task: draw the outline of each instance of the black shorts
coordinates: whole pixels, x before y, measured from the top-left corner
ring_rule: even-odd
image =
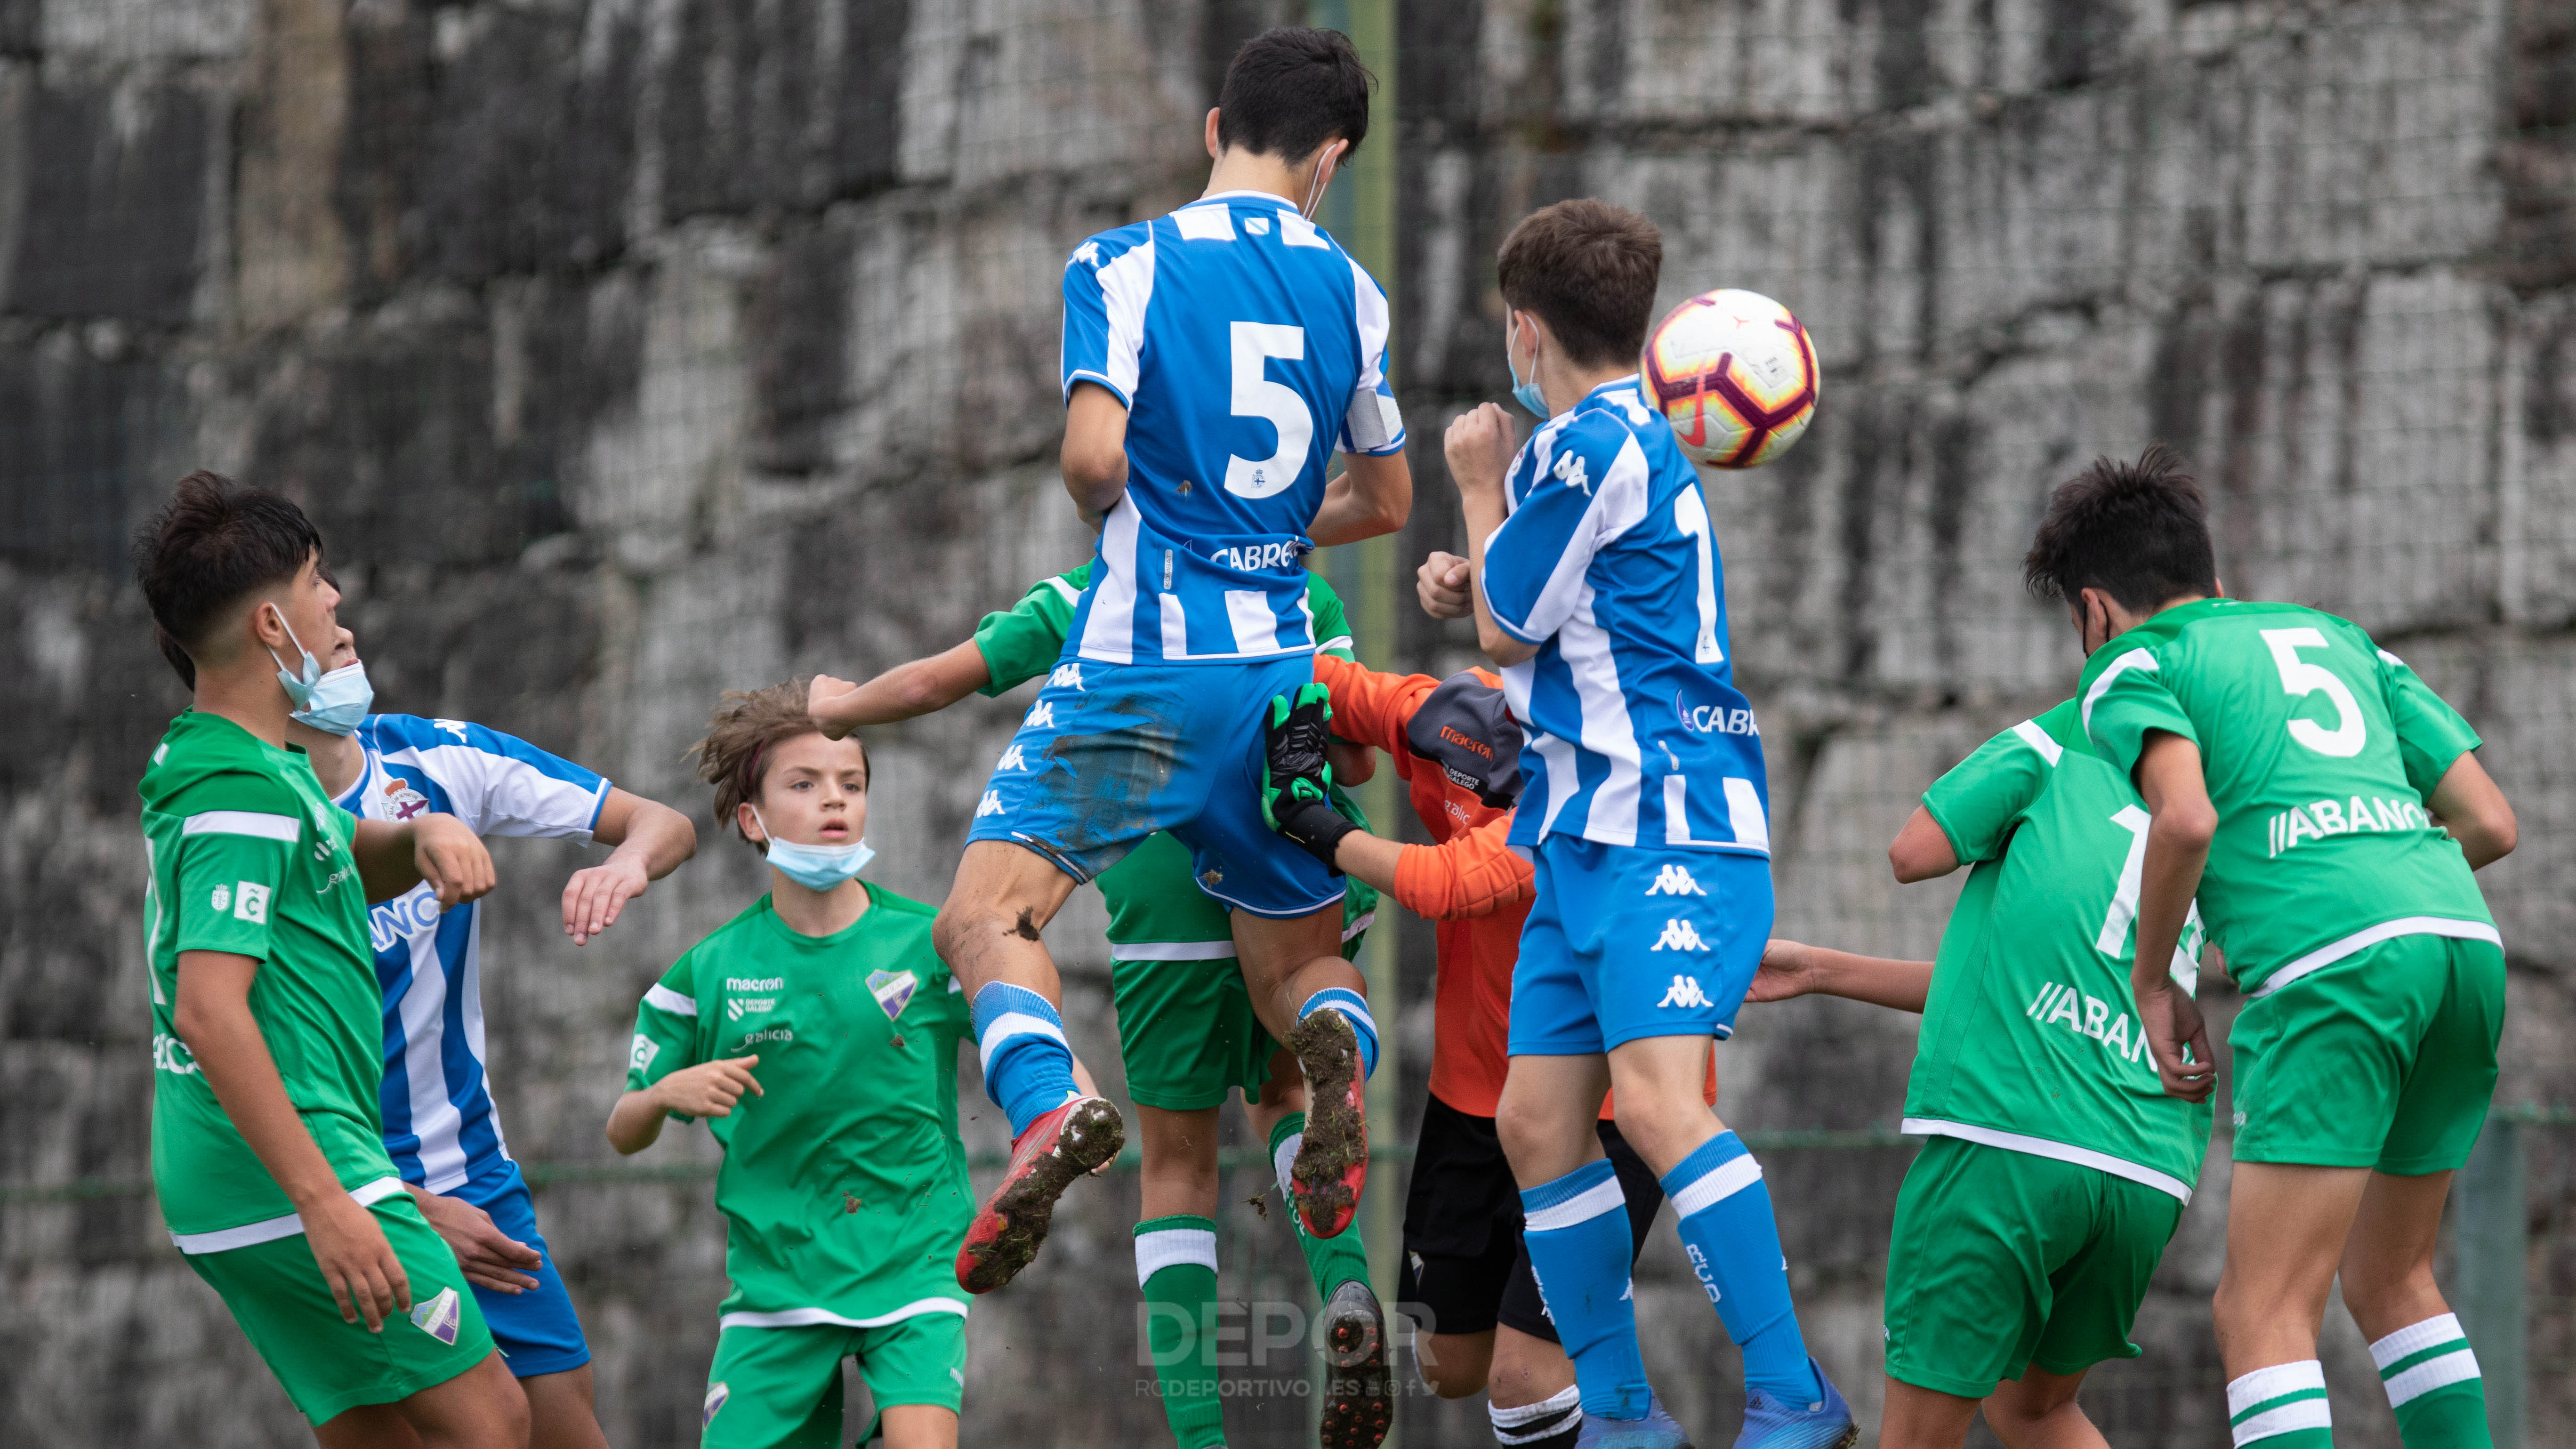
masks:
[[[1493,1118],[1462,1114],[1434,1097],[1427,1100],[1407,1197],[1398,1306],[1426,1333],[1473,1334],[1491,1330],[1498,1322],[1552,1342],[1557,1341],[1523,1245],[1519,1189],[1499,1144]],[[1611,1122],[1603,1121],[1597,1130],[1625,1195],[1632,1228],[1632,1260],[1641,1250],[1664,1200],[1657,1176],[1631,1148]]]

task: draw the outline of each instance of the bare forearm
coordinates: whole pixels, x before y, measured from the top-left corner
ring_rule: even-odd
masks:
[[[245,958],[231,958],[244,966],[211,973],[223,979],[196,979],[183,956],[174,1025],[230,1121],[286,1195],[301,1208],[341,1189],[335,1173],[307,1130],[290,1098],[247,1002],[247,987],[256,967]]]
[[[678,811],[651,801],[640,801],[623,840],[612,850],[611,861],[640,865],[649,881],[661,879],[694,856],[697,841],[693,824]]]
[[[1402,528],[1410,512],[1411,492],[1409,469],[1401,453],[1382,457],[1345,455],[1345,471],[1329,481],[1323,502],[1309,528],[1309,534],[1318,545],[1330,546],[1393,533]]]
[[[664,1109],[655,1102],[650,1088],[624,1092],[614,1106],[605,1132],[613,1148],[622,1155],[630,1155],[650,1146],[657,1140],[666,1116]]]
[[[371,903],[391,900],[408,892],[423,880],[413,846],[413,828],[408,822],[398,823],[362,819],[356,822],[352,847],[365,899]]]
[[[1407,847],[1397,842],[1378,837],[1364,830],[1356,830],[1342,837],[1336,848],[1335,863],[1346,875],[1362,881],[1383,893],[1393,894],[1399,861]]]
[[[1492,616],[1482,583],[1486,540],[1501,526],[1505,515],[1499,485],[1491,490],[1476,489],[1462,492],[1462,505],[1468,532],[1469,593],[1476,623],[1480,649],[1498,666],[1508,667],[1535,656],[1538,646],[1525,642],[1502,629]]]
[[[2518,842],[2518,822],[2509,802],[2472,754],[2464,753],[2448,768],[2427,802],[2434,821],[2458,842],[2471,868],[2480,869],[2512,852]]]
[[[1933,972],[1933,962],[1873,957],[1808,945],[1804,975],[1812,981],[1808,994],[1824,994],[1914,1013],[1924,1011]]]
[[[2132,976],[2133,985],[2141,989],[2160,986],[2167,978],[2207,859],[2208,839],[2188,830],[2170,829],[2160,820],[2150,828],[2143,864]]]

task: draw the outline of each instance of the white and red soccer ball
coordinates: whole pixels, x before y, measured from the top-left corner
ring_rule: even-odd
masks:
[[[1777,301],[1750,291],[1722,288],[1693,296],[1672,310],[1650,331],[1641,358],[1642,382],[1687,455],[1699,462],[1730,470],[1756,467],[1777,459],[1793,446],[1811,422],[1819,392],[1819,370],[1809,338],[1797,319]]]

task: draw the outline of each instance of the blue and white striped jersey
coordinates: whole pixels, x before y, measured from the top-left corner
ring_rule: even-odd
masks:
[[[1682,846],[1768,855],[1767,784],[1754,714],[1731,680],[1720,564],[1697,474],[1631,377],[1603,384],[1535,432],[1516,456],[1505,480],[1509,515],[1486,543],[1480,586],[1497,625],[1540,652],[1503,672],[1507,701],[1528,732],[1521,763],[1525,783],[1509,841],[1528,848],[1554,832],[1619,846]]]
[[[1381,288],[1331,238],[1270,193],[1239,191],[1209,196],[1165,216],[1094,235],[1074,251],[1064,270],[1063,390],[1095,382],[1128,406],[1129,486],[1103,523],[1094,576],[1072,627],[1074,654],[1101,662],[1215,663],[1311,653],[1315,644],[1301,559],[1324,494],[1330,453],[1396,454],[1406,435],[1385,367],[1390,314]]]
[[[479,990],[479,912],[472,902],[441,911],[435,891],[425,882],[399,898],[370,907],[371,942],[382,996],[385,1066],[381,1095],[385,1144],[404,1179],[444,1194],[479,1178],[510,1159],[485,1077],[485,1026]],[[464,722],[379,713],[364,719],[355,735],[365,752],[365,768],[357,783],[334,803],[362,818],[397,822],[426,811],[453,815],[480,835],[589,838],[610,786],[603,777],[505,734]]]

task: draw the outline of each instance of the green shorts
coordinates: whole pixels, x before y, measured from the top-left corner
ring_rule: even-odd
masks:
[[[2089,1167],[1938,1135],[1927,1142],[1903,1180],[1894,1218],[1885,1303],[1885,1369],[1892,1378],[1938,1392],[1980,1400],[2030,1366],[2070,1376],[2108,1359],[2138,1356],[2127,1334],[2185,1204],[2164,1191]]]
[[[1217,943],[1187,943],[1177,946],[1112,943],[1112,987],[1128,1093],[1138,1104],[1168,1111],[1193,1111],[1222,1105],[1234,1088],[1254,1099],[1271,1077],[1270,1062],[1281,1046],[1258,1021],[1236,959],[1126,959],[1126,954],[1212,949]],[[1347,885],[1343,955],[1355,957],[1373,917],[1378,893],[1355,879]]]
[[[903,1405],[935,1405],[956,1412],[961,1405],[966,1355],[964,1314],[934,1310],[868,1329],[829,1324],[777,1327],[732,1326],[721,1329],[702,1411],[704,1449],[767,1449],[776,1445],[801,1449],[840,1449],[844,1408],[840,1361],[855,1357],[878,1414],[856,1442],[863,1445],[876,1439],[884,1410]]]
[[[2504,1018],[2506,967],[2501,949],[2489,942],[2414,934],[2382,942],[2248,1000],[2232,1030],[2235,1161],[2371,1168],[2394,1175],[2420,1175],[2458,1168],[2466,1162],[2481,1130],[2497,1078],[2497,1048]]]
[[[369,1206],[408,1277],[412,1309],[387,1315],[378,1334],[344,1320],[302,1232],[249,1246],[187,1256],[188,1263],[219,1295],[298,1410],[317,1426],[358,1406],[393,1403],[466,1372],[495,1350],[479,1305],[451,1251],[426,1222],[410,1195],[398,1192]]]

